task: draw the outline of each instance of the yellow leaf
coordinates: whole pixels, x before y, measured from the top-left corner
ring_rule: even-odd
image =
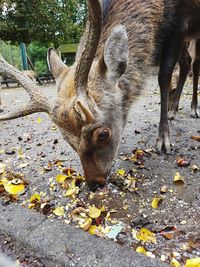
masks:
[[[141,253],[145,255],[146,255],[146,250],[143,248],[145,247],[139,246],[136,248],[136,252]]]
[[[78,189],[74,188],[71,188],[67,190],[65,194],[66,197],[72,196],[75,192],[76,194],[76,190]]]
[[[76,181],[74,178],[69,185],[69,189],[66,191],[65,195],[66,197],[71,196],[75,195],[74,194],[79,192],[79,187],[77,187],[75,183],[76,183]]]
[[[147,229],[146,228],[142,228],[138,231],[136,235],[138,239],[146,243],[157,243],[157,241],[154,233],[153,233]]]
[[[40,117],[37,118],[37,122],[38,124],[42,123],[42,118]]]
[[[57,129],[57,128],[54,124],[52,127],[53,132],[54,131],[58,130]]]
[[[181,176],[179,172],[176,172],[175,176],[174,177],[174,182],[177,183],[184,183],[184,178]]]
[[[18,159],[25,159],[25,154],[23,152],[22,148],[18,148],[17,150],[18,156],[17,154]]]
[[[64,216],[64,207],[62,206],[58,207],[56,207],[53,211],[54,214],[58,216]]]
[[[103,210],[97,208],[94,206],[90,206],[89,209],[89,215],[90,217],[95,219],[99,217],[101,215],[101,211]]]
[[[185,267],[200,267],[200,258],[198,257],[199,258],[188,259],[186,262],[186,263]]]
[[[92,224],[88,230],[89,233],[93,235],[96,235],[97,231],[99,231],[100,227],[99,229],[99,226],[93,225]]]
[[[152,202],[151,205],[153,209],[157,209],[163,198],[161,197],[155,197]]]
[[[123,175],[125,174],[125,170],[120,169],[116,172],[118,173],[116,174]]]
[[[41,198],[39,194],[35,194],[31,196],[29,200],[30,203],[39,202],[41,201]]]
[[[62,183],[66,180],[67,176],[62,174],[58,174],[56,177],[56,181],[59,183]]]
[[[80,228],[84,229],[86,231],[91,227],[92,223],[92,219],[90,218],[86,218],[84,222],[83,223],[79,223]]]
[[[180,267],[180,263],[174,258],[172,258],[170,265],[174,267]]]
[[[22,180],[18,179],[14,179],[10,181],[9,181],[5,179],[3,182],[4,187],[5,191],[7,191],[9,193],[14,195],[22,193],[24,191],[25,187]]]
[[[29,209],[33,209],[35,207],[35,203],[30,203],[28,206]]]

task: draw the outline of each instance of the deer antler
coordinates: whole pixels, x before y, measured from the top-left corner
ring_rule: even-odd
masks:
[[[99,41],[101,32],[102,16],[102,10],[101,5],[99,0],[88,0],[88,20],[84,38],[83,41],[83,48],[81,52],[81,55],[76,67],[75,78],[75,85],[78,97],[81,94],[85,91],[87,83],[88,76],[91,66],[92,62],[94,58]]]
[[[2,56],[0,54],[0,73],[6,76],[8,76],[12,78],[21,84],[25,89],[28,93],[30,97],[30,103],[19,110],[18,110],[14,112],[3,115],[0,116],[0,121],[9,120],[25,116],[33,113],[40,112],[45,112],[49,114],[51,113],[52,108],[50,103],[48,99],[41,93],[39,89],[32,80],[31,80],[14,67],[6,62]]]

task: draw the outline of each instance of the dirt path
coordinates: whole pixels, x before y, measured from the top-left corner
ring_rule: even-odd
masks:
[[[45,114],[37,114],[0,124],[0,163],[4,164],[14,173],[21,172],[29,183],[24,194],[19,197],[18,204],[28,206],[27,200],[37,191],[48,205],[47,216],[54,220],[60,220],[77,225],[77,221],[70,215],[76,207],[87,208],[94,203],[96,207],[105,207],[106,215],[102,213],[104,218],[99,222],[105,226],[123,224],[123,229],[117,236],[116,240],[120,243],[133,249],[142,246],[152,257],[156,256],[169,263],[174,257],[183,265],[187,258],[200,256],[200,170],[200,142],[191,139],[191,136],[200,136],[200,120],[190,118],[191,81],[188,80],[180,106],[181,110],[174,121],[170,123],[171,133],[172,151],[171,155],[157,155],[154,150],[156,140],[159,117],[159,96],[155,76],[148,83],[148,87],[143,97],[135,104],[130,113],[129,120],[123,136],[110,180],[109,190],[91,195],[84,181],[79,183],[79,193],[73,198],[64,196],[64,189],[56,183],[55,178],[64,168],[71,168],[82,173],[82,169],[78,157],[68,144],[63,141],[61,134]],[[23,89],[3,89],[3,98],[5,106],[13,110],[25,103],[28,98]],[[156,234],[157,242],[150,243],[135,239],[135,235],[142,228],[146,228]],[[41,88],[49,97],[54,98],[56,93],[54,84]],[[58,206],[64,207],[64,216],[57,217],[51,211]],[[177,157],[183,158],[190,162],[188,167],[179,167],[177,163]],[[156,210],[151,207],[154,197],[163,199]],[[173,180],[177,172],[183,177],[184,181],[175,184]],[[1,201],[10,202],[3,191]],[[34,208],[42,212],[41,206],[33,205]],[[137,157],[137,149],[144,151]],[[93,220],[92,224],[100,224]]]

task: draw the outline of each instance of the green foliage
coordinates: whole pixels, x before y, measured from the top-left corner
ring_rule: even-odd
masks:
[[[40,74],[47,73],[48,71],[47,61],[46,59],[47,55],[47,51],[48,47],[44,45],[39,43],[40,42],[32,42],[27,48],[27,52],[34,66],[37,73]]]
[[[28,44],[34,41],[49,45],[51,43],[56,47],[63,43],[74,43],[78,42],[84,28],[86,12],[85,7],[85,0],[36,0],[32,1],[28,0],[2,0],[0,3],[0,40],[9,41],[14,44],[22,42]]]
[[[20,52],[19,46],[10,45],[5,43],[6,42],[0,41],[0,53],[6,60],[8,62],[17,68],[21,70],[22,68],[22,64]]]

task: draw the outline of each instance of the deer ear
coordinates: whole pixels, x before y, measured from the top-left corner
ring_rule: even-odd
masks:
[[[125,71],[128,63],[128,38],[126,30],[124,26],[122,25],[118,25],[116,26],[115,26],[107,40],[105,44],[104,53],[104,61],[107,68],[107,72],[109,79],[116,83],[120,77]]]
[[[49,69],[54,77],[56,80],[62,72],[66,69],[67,70],[68,68],[62,61],[54,49],[55,48],[49,48],[48,51],[47,56],[47,60],[49,68]]]

